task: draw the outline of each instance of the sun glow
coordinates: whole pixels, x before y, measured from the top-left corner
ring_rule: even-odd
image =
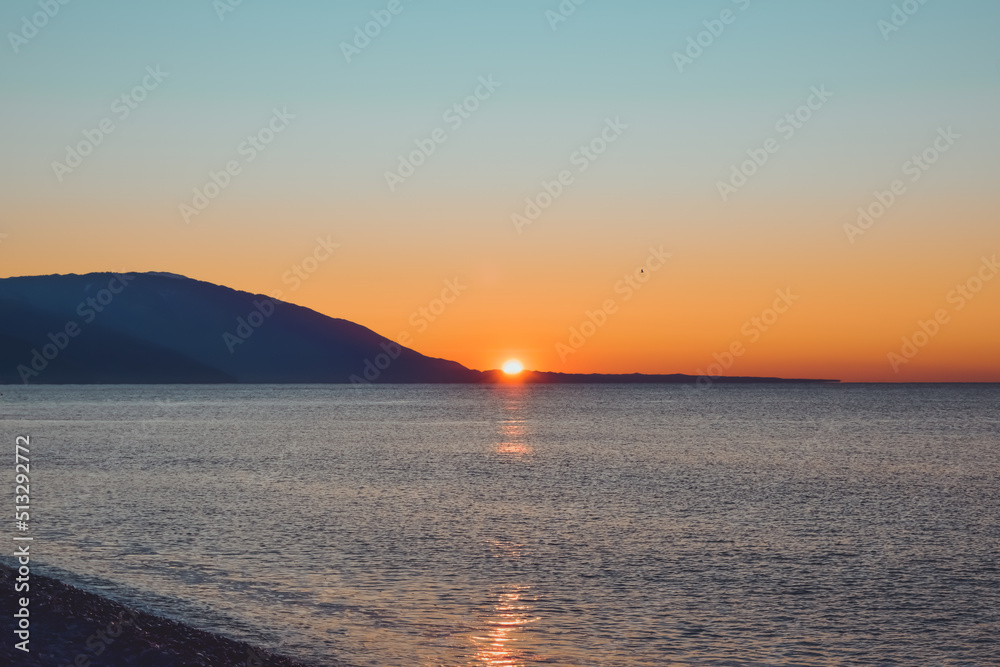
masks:
[[[515,359],[512,359],[505,362],[502,368],[505,373],[513,375],[520,373],[523,369],[523,364],[519,361]]]

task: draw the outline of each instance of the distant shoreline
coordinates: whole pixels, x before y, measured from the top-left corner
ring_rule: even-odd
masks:
[[[500,370],[474,370],[454,361],[426,356],[407,346],[414,342],[412,333],[400,332],[393,340],[361,325],[271,297],[165,273],[95,273],[7,278],[0,282],[0,384],[511,384],[611,384],[832,383],[838,380],[725,376],[734,369],[735,351],[715,355],[715,361],[696,374],[590,374],[527,370],[509,375]],[[654,357],[630,362],[640,368],[652,363]]]
[[[354,383],[350,382],[317,382],[313,381],[287,382],[253,381],[235,382],[164,381],[153,379],[148,381],[138,380],[116,382],[112,381],[71,381],[49,382],[39,381],[27,383],[0,381],[0,386],[14,387],[21,386],[92,386],[141,385],[224,386],[229,387],[262,385],[277,386],[349,386],[357,384],[391,386],[432,385],[437,386],[460,385],[479,386],[524,384],[528,385],[589,384],[605,385],[612,384],[664,384],[706,387],[718,384],[736,384],[740,385],[761,384],[829,385],[844,384],[888,384],[884,383],[850,383],[835,379],[797,379],[754,377],[720,377],[712,378],[701,376],[676,375],[612,374],[571,374],[525,371],[519,376],[506,376],[500,371],[484,371],[483,376],[492,376],[479,381],[423,381]],[[936,382],[932,383],[888,383],[893,384],[956,384]],[[962,384],[993,384],[989,383],[957,383]]]

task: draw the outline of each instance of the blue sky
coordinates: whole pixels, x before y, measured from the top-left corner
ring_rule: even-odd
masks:
[[[740,156],[731,147],[763,138],[777,117],[796,107],[812,85],[826,84],[836,95],[835,108],[811,129],[807,149],[828,154],[832,178],[849,178],[858,172],[850,162],[852,150],[877,141],[891,157],[940,122],[960,123],[984,148],[996,149],[997,55],[993,45],[1000,5],[989,1],[928,2],[886,42],[876,22],[891,16],[893,3],[854,0],[845,2],[750,2],[745,11],[740,3],[586,2],[553,32],[546,15],[558,2],[403,2],[403,10],[350,65],[339,47],[388,2],[244,2],[220,19],[210,0],[183,3],[69,2],[17,55],[8,47],[2,54],[5,124],[18,130],[8,137],[4,177],[30,189],[45,188],[33,175],[89,122],[105,116],[109,101],[136,83],[147,65],[160,64],[171,78],[125,131],[134,136],[133,151],[162,150],[175,161],[152,171],[148,188],[166,187],[195,147],[204,150],[207,159],[230,150],[233,137],[255,128],[275,105],[297,110],[304,129],[283,157],[288,172],[318,188],[320,181],[349,192],[377,187],[385,164],[416,137],[438,125],[441,111],[470,93],[478,77],[492,73],[503,87],[466,128],[469,140],[426,178],[494,187],[509,163],[537,162],[541,168],[554,167],[607,116],[620,116],[633,124],[629,163],[648,167],[622,171],[619,177],[637,187],[688,187],[691,176]],[[681,75],[671,57],[725,9],[732,9],[737,20]],[[39,8],[36,3],[15,1],[0,9],[0,23],[8,32]],[[484,156],[504,169],[466,168],[472,155]],[[678,157],[664,164],[663,151]]]

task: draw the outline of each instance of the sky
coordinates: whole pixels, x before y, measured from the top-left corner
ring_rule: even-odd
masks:
[[[9,0],[0,7],[0,197],[0,277],[102,271],[166,271],[278,298],[353,321],[426,354],[485,370],[517,357],[528,369],[586,373],[675,373],[834,378],[850,381],[1000,381],[1000,199],[996,195],[1000,94],[1000,5],[994,0],[840,0],[716,0],[688,4],[645,0],[345,1],[192,0],[170,3]]]

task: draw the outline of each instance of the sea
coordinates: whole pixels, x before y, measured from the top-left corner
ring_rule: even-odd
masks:
[[[679,385],[504,385],[114,386],[9,386],[0,388],[0,434],[13,452],[16,436],[30,436],[32,563],[43,573],[142,609],[319,665],[339,662],[360,666],[976,665],[1000,665],[1000,385],[716,385],[700,389]]]

